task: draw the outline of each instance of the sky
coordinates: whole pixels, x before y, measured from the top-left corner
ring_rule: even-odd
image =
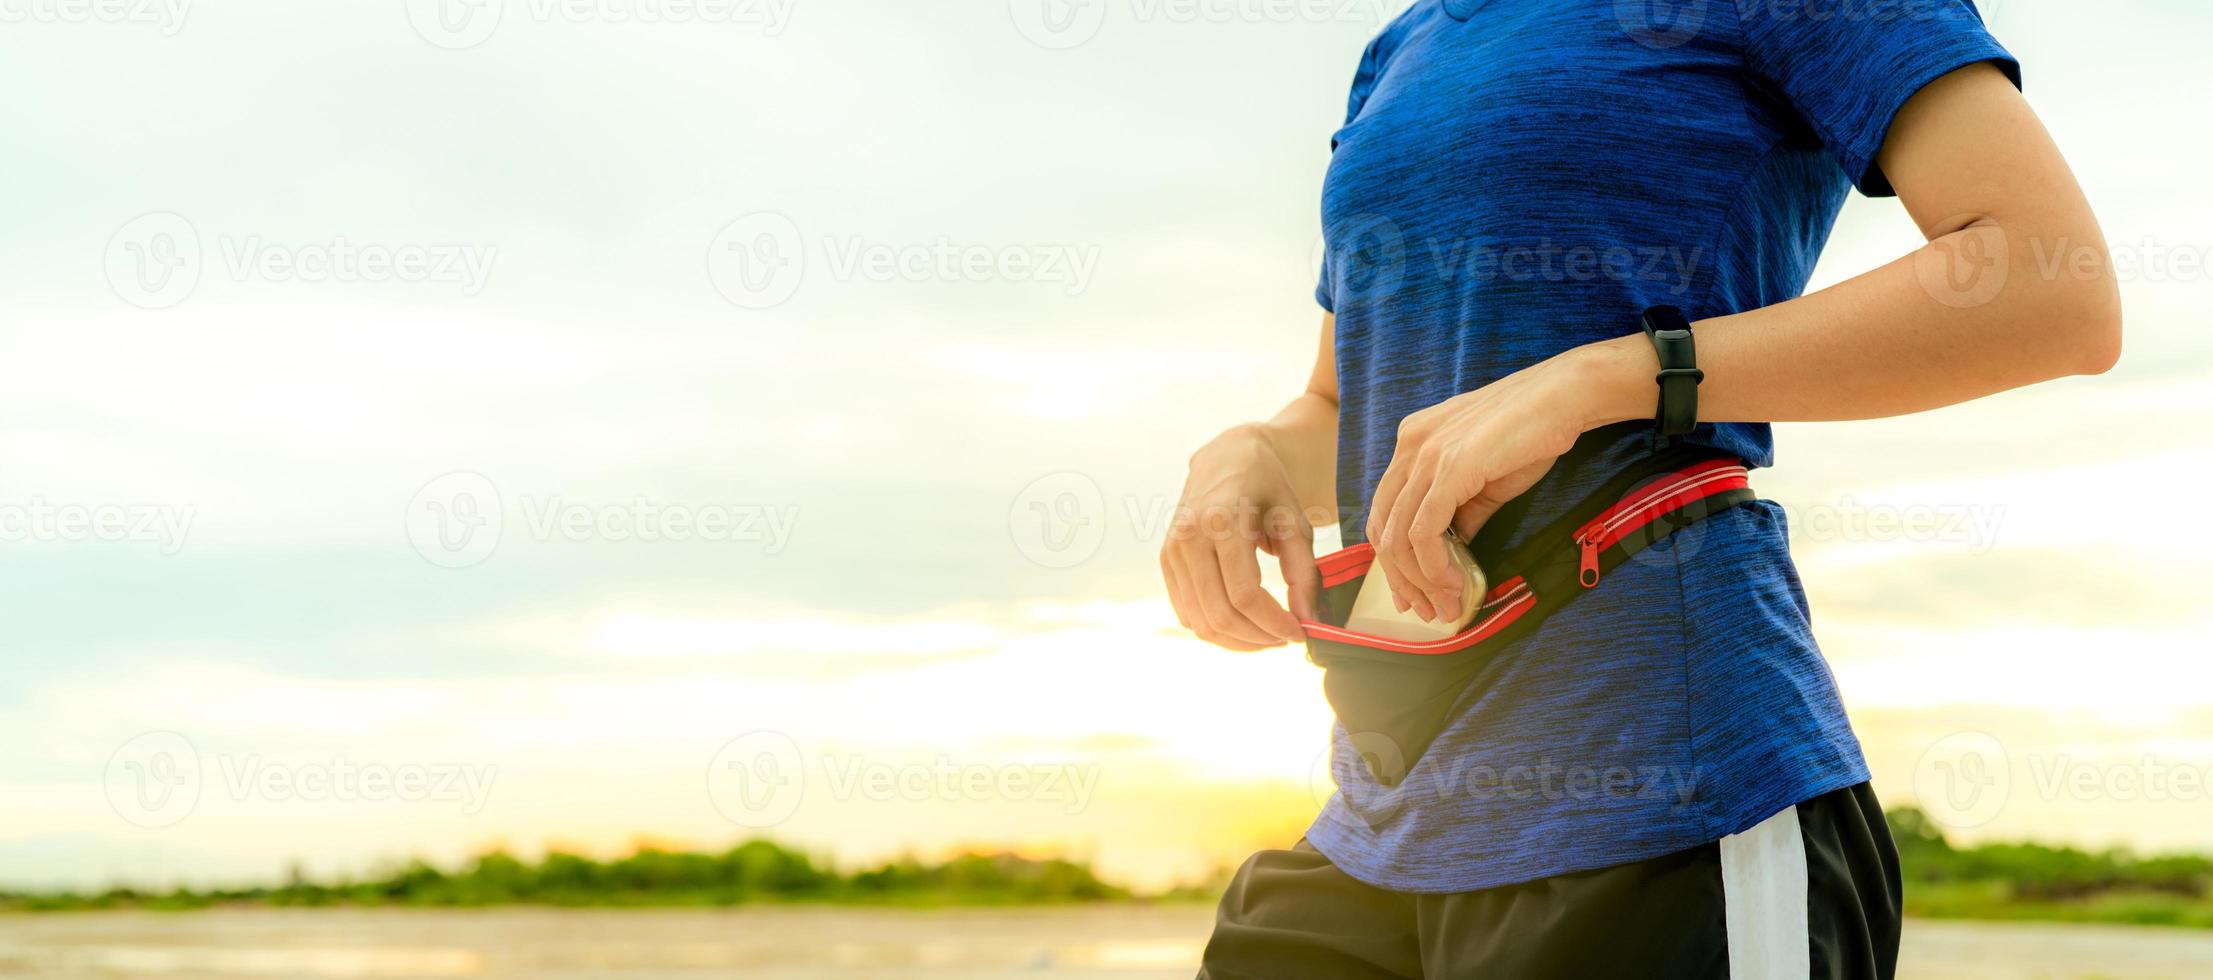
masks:
[[[1178,634],[1153,562],[1188,452],[1227,424],[1268,414],[1298,388],[1312,357],[1318,185],[1361,46],[1401,4],[732,0],[693,7],[534,0],[327,4],[185,0],[113,9],[25,0],[0,5],[0,112],[10,179],[0,183],[0,848],[0,887],[234,882],[369,871],[410,855],[451,862],[489,846],[615,853],[639,841],[712,848],[763,833],[846,863],[973,846],[1080,855],[1147,887],[1184,880],[1296,835],[1328,793],[1319,674],[1294,651],[1232,655]],[[1956,834],[2213,850],[2213,611],[2200,595],[2213,561],[2183,523],[2213,465],[2213,341],[2201,328],[2213,287],[2201,109],[2212,85],[2192,65],[2213,13],[2201,3],[2002,0],[1984,8],[2097,206],[2123,267],[2129,338],[2120,368],[1904,420],[1779,428],[1779,465],[1756,484],[1788,508],[1816,623],[1887,801],[1925,800]],[[1817,288],[1912,250],[1918,237],[1896,203],[1853,199],[1816,276]]]

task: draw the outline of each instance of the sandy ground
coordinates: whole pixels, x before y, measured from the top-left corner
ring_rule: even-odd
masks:
[[[46,980],[153,977],[192,980],[442,977],[648,980],[737,976],[792,980],[883,978],[1189,978],[1204,940],[1212,911],[1201,906],[914,911],[837,908],[753,908],[737,910],[233,911],[182,914],[112,913],[0,917],[0,977]],[[1931,980],[2122,980],[2213,977],[2213,933],[2115,927],[1916,922],[1909,925],[1902,975]]]

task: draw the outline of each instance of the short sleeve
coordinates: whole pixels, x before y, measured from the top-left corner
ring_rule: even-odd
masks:
[[[1384,37],[1380,35],[1366,46],[1351,86],[1343,125],[1348,126],[1360,113],[1375,84],[1379,71],[1379,51]],[[1325,312],[1335,314],[1335,308],[1332,284],[1334,280],[1334,261],[1325,239],[1315,299]],[[1336,150],[1337,141],[1333,135],[1331,142],[1332,154]]]
[[[1875,162],[1892,123],[1904,103],[1930,83],[1959,68],[1983,62],[1996,63],[2018,87],[2022,78],[2017,60],[1993,38],[1970,0],[1858,0],[1854,3],[1813,0],[1739,0],[1747,69],[1774,89],[1806,121],[1858,188],[1872,198],[1896,195]]]

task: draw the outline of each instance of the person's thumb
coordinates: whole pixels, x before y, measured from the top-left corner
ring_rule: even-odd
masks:
[[[1479,531],[1500,508],[1503,504],[1479,497],[1460,506],[1455,512],[1451,526],[1463,542],[1472,542]]]

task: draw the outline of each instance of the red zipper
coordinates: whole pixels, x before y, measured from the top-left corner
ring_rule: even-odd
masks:
[[[1579,528],[1574,538],[1579,550],[1579,582],[1584,589],[1594,588],[1601,580],[1600,553],[1610,543],[1650,523],[1667,510],[1675,497],[1713,484],[1741,481],[1746,473],[1741,464],[1724,463],[1680,472],[1660,481],[1632,500],[1624,500]],[[1729,489],[1725,486],[1697,494],[1701,498]]]
[[[1592,588],[1599,584],[1600,577],[1598,533],[1593,532],[1583,535],[1579,535],[1576,539],[1580,549],[1579,572],[1579,580],[1582,587],[1586,589]]]

